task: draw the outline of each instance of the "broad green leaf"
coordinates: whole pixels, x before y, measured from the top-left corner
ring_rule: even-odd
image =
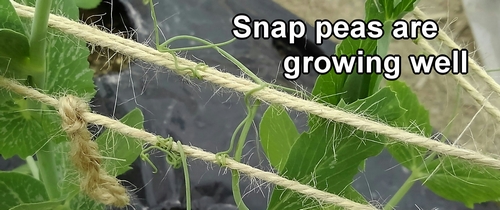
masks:
[[[8,101],[0,104],[0,125],[2,125],[2,129],[0,129],[0,153],[5,158],[9,158],[14,155],[18,155],[22,158],[32,155],[40,148],[42,147],[47,140],[46,136],[42,129],[41,125],[35,120],[32,117],[27,110],[27,100],[20,99],[15,101]]]
[[[272,166],[281,171],[285,164],[291,148],[295,141],[300,135],[292,119],[283,107],[271,104],[265,112],[261,120],[259,128],[259,136],[262,147]]]
[[[365,2],[365,21],[377,20],[382,22],[383,24],[386,20],[386,18],[384,5],[383,5],[380,3],[385,1],[381,0],[368,0],[366,1]],[[384,33],[387,33],[387,31],[384,31]]]
[[[5,29],[10,29],[15,31],[24,35],[27,35],[27,32],[16,11],[10,2],[10,0],[0,0],[0,28]]]
[[[0,171],[0,209],[9,209],[18,205],[25,203],[35,203],[47,201],[49,200],[46,190],[42,182],[35,179],[31,176],[18,173],[14,172],[8,172]]]
[[[335,105],[340,101],[341,97],[341,92],[345,82],[347,75],[345,74],[337,74],[331,71],[326,74],[318,76],[313,89],[312,94],[318,98],[320,102]]]
[[[375,19],[379,19],[382,23],[388,20],[392,20],[392,21],[403,18],[406,14],[412,11],[417,4],[419,0],[368,0],[365,4],[366,15],[366,19],[370,20]]]
[[[365,76],[354,73],[349,75],[343,74],[336,74],[333,68],[331,71],[323,75],[319,75],[315,84],[314,88],[312,92],[316,97],[320,98],[321,102],[330,104],[335,105],[339,102],[341,98],[350,98],[348,93],[342,91],[347,87],[347,82],[353,85],[358,85],[351,88],[356,89],[358,86],[362,84],[360,80],[353,80],[347,81],[351,77],[355,75],[359,77]],[[376,40],[366,39],[357,39],[355,40],[349,37],[342,41],[336,48],[336,55],[345,55],[347,56],[356,55],[358,49],[364,49],[365,54],[371,54],[375,51],[376,45]]]
[[[430,124],[428,111],[420,104],[417,97],[405,83],[397,81],[390,81],[386,84],[396,93],[401,106],[402,107],[408,110],[405,114],[394,122],[393,125],[402,128],[407,131],[428,137],[430,137],[432,132],[432,128]],[[395,159],[408,169],[415,170],[423,164],[427,153],[427,149],[414,146],[398,142],[392,142],[388,144],[387,149]]]
[[[369,91],[371,90],[375,90],[375,88],[370,87],[373,74],[360,74],[353,70],[353,73],[348,75],[343,86],[341,94],[341,98],[348,104],[357,100],[365,98],[371,94]],[[344,40],[337,49],[336,54],[339,55],[353,56],[357,54],[358,49],[364,49],[364,56],[370,55],[374,55],[376,51],[377,44],[377,40],[371,39],[361,39],[355,40],[349,37],[349,38]]]
[[[0,57],[9,57],[11,62],[27,62],[25,61],[29,56],[29,42],[28,38],[24,35],[20,33],[10,29],[0,29]]]
[[[125,136],[107,129],[98,137],[96,141],[98,144],[101,155],[104,157],[102,165],[108,172],[116,176],[122,174],[128,170],[131,169],[130,164],[134,162],[142,151],[142,143],[137,139]],[[119,120],[125,124],[138,129],[143,129],[143,123],[144,121],[142,113],[139,109],[136,108]]]
[[[104,210],[105,208],[105,206],[91,199],[86,195],[82,193],[79,194],[71,200],[70,204],[71,210]]]
[[[407,110],[402,107],[399,100],[396,97],[397,92],[390,88],[387,87],[380,90],[365,100],[359,100],[347,105],[345,109],[352,112],[368,117],[376,116],[376,119],[371,120],[377,120],[387,122],[393,122],[399,119]]]
[[[323,119],[317,119],[316,126],[300,136],[293,145],[284,168],[280,175],[292,180],[296,180],[303,184],[309,184],[319,189],[345,197],[349,199],[360,199],[359,193],[346,191],[346,189],[350,189],[353,178],[359,171],[358,167],[368,158],[379,154],[384,147],[385,138],[382,136],[362,131],[347,125],[335,122],[329,122]],[[394,92],[388,88],[384,88],[368,98],[363,99],[347,105],[341,100],[338,105],[342,109],[358,113],[362,113],[371,117],[383,120],[392,121],[397,119],[403,115],[405,110],[401,108]],[[276,210],[287,209],[302,209],[307,208],[316,209],[320,208],[319,203],[311,199],[304,200],[303,195],[276,187],[273,192],[268,209]]]
[[[64,204],[64,200],[61,200],[57,201],[49,201],[34,203],[27,203],[16,206],[10,209],[11,210],[52,210],[63,209],[62,206]]]
[[[395,0],[397,1],[392,0],[393,4],[393,8],[392,12],[388,14],[393,14],[390,16],[392,20],[395,20],[403,18],[407,13],[412,12],[416,5],[418,4],[419,0]],[[390,0],[386,0],[388,3],[392,1]],[[395,2],[397,5],[394,4]]]
[[[464,203],[467,207],[472,208],[474,204],[476,204],[500,199],[500,171],[471,163],[471,162],[453,157],[442,157],[435,160],[426,167],[429,170],[420,172],[423,181],[428,180],[423,184],[435,193],[443,198]]]
[[[76,3],[79,8],[86,9],[93,9],[97,7],[101,2],[101,0],[75,0]]]
[[[48,134],[51,138],[51,141],[55,143],[67,142],[69,139],[66,132],[63,131],[61,126],[62,122],[61,116],[59,115],[58,111],[51,107],[47,107],[48,111],[42,113],[42,121],[41,125],[44,132]]]
[[[55,161],[58,168],[57,173],[54,174],[54,176],[57,176],[59,181],[57,184],[58,185],[62,195],[73,195],[77,194],[80,190],[80,178],[79,174],[70,158],[70,142],[64,140],[63,142],[56,144],[53,152],[55,156]],[[60,136],[56,138],[65,138],[64,136]]]
[[[394,3],[393,7],[395,8],[403,1],[401,0],[392,0],[394,1],[393,5]]]

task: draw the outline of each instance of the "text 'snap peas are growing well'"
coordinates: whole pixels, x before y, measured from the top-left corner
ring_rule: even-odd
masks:
[[[288,80],[295,80],[304,74],[308,74],[313,71],[318,74],[326,74],[333,70],[337,74],[350,74],[354,73],[363,74],[382,74],[386,80],[397,80],[401,74],[401,56],[389,54],[382,57],[378,55],[366,55],[363,49],[358,49],[356,55],[333,55],[307,56],[289,55],[284,58],[282,64],[284,72],[283,77]],[[296,39],[304,37],[307,33],[306,24],[300,20],[286,22],[282,20],[277,20],[270,22],[266,20],[252,20],[247,14],[238,14],[233,19],[234,28],[231,33],[238,39],[282,38],[288,39],[288,44],[294,44]],[[338,20],[333,23],[327,20],[315,20],[315,43],[319,45],[325,40],[332,37],[342,40],[348,37],[355,39],[379,39],[383,37],[385,32],[383,23],[378,20],[365,21],[357,19],[349,23],[344,20]],[[464,49],[453,49],[450,57],[444,54],[437,56],[411,55],[407,57],[414,74],[430,74],[433,68],[438,74],[468,74],[468,51]],[[435,20],[413,20],[407,21],[402,19],[392,22],[391,36],[396,40],[405,39],[433,39],[439,34],[439,28]]]

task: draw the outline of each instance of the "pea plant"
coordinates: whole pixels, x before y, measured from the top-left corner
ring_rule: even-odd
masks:
[[[415,182],[420,181],[436,194],[450,200],[459,201],[472,208],[473,204],[500,199],[500,171],[474,165],[461,159],[436,154],[426,149],[395,142],[385,136],[364,132],[348,125],[330,121],[312,115],[308,117],[309,130],[300,133],[285,108],[277,105],[270,105],[264,113],[259,126],[260,143],[273,168],[282,176],[349,199],[361,203],[369,202],[351,186],[354,176],[365,168],[366,160],[379,154],[385,147],[399,163],[411,171],[411,175],[392,198],[381,209],[394,209]],[[56,109],[4,89],[0,89],[0,154],[6,159],[16,155],[26,160],[27,164],[14,171],[0,171],[0,209],[104,209],[107,205],[97,201],[87,194],[78,183],[81,177],[72,161],[76,156],[70,138],[61,129],[61,119]],[[91,99],[95,94],[93,79],[94,72],[89,66],[87,59],[89,52],[85,42],[48,27],[48,20],[51,13],[78,21],[78,8],[95,8],[101,1],[67,0],[15,0],[22,4],[35,7],[34,19],[19,18],[10,0],[0,0],[0,70],[3,76],[51,95],[71,94],[86,99]],[[398,81],[388,81],[382,86],[382,76],[375,74],[336,74],[332,72],[319,76],[311,94],[304,94],[304,97],[398,127],[429,137],[432,131],[427,110],[420,104],[416,96],[405,83]],[[227,157],[241,162],[243,147],[261,101],[252,99],[251,94],[267,86],[295,93],[299,91],[267,83],[261,80],[240,62],[219,47],[232,41],[214,44],[199,38],[190,36],[174,37],[160,44],[153,2],[149,0],[143,0],[144,4],[150,6],[152,18],[155,24],[155,39],[157,51],[174,54],[179,51],[212,48],[228,59],[261,87],[244,94],[248,115],[239,125],[233,135],[229,149],[217,154],[220,165],[224,166]],[[166,153],[166,160],[175,167],[183,167],[185,176],[189,176],[186,156],[182,151],[178,154],[169,150],[171,138],[161,139],[157,145],[143,145],[140,141],[105,129],[94,141],[103,157],[101,164],[108,174],[116,177],[130,169],[130,164],[139,157],[151,164],[147,152],[155,148]],[[418,0],[368,0],[365,4],[365,21],[378,20],[384,23],[384,31],[390,31],[392,22],[412,11]],[[338,209],[339,207],[326,205],[290,190],[274,186],[267,209]],[[389,47],[390,33],[385,33],[381,40],[345,38],[335,49],[337,55],[355,56],[358,49],[363,49],[366,55],[386,56]],[[132,127],[143,129],[143,115],[139,109],[133,109],[119,121]],[[240,174],[232,169],[232,185],[235,202],[240,210],[248,209],[244,204],[239,186]],[[168,44],[179,39],[189,39],[200,42],[202,46],[173,49],[168,48]],[[207,67],[201,64],[191,70],[197,79],[203,79],[197,73]],[[186,179],[186,207],[190,209],[189,179]]]
[[[61,129],[61,119],[55,109],[3,89],[0,92],[0,123],[2,127],[0,142],[0,153],[5,159],[16,155],[26,160],[30,173],[23,173],[18,171],[0,172],[1,188],[0,209],[103,209],[104,205],[92,200],[79,188],[79,176],[71,160],[74,156],[68,136]],[[82,7],[91,7],[98,4],[84,5],[91,1],[41,0],[25,0],[16,2],[35,7],[35,19],[19,18],[10,0],[0,0],[0,19],[1,23],[0,36],[0,69],[4,77],[15,79],[22,84],[41,90],[46,94],[56,95],[68,92],[81,98],[90,99],[95,93],[93,78],[94,72],[89,66],[87,59],[89,52],[85,42],[48,27],[49,13],[63,16],[78,21],[79,14],[77,4],[83,2]],[[113,132],[106,130],[95,140],[102,155],[108,157],[100,163],[108,173],[114,176],[120,175],[129,169],[132,162],[138,157],[142,150],[140,142]],[[134,128],[142,128],[143,116],[139,109],[134,109],[120,120]]]

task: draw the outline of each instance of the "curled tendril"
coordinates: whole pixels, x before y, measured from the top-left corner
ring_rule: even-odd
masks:
[[[182,158],[180,154],[178,152],[172,151],[173,139],[170,137],[165,139],[163,138],[158,138],[158,142],[154,145],[150,145],[142,151],[140,155],[141,159],[147,163],[152,167],[153,171],[153,173],[157,173],[158,171],[157,167],[152,162],[149,157],[149,152],[154,149],[161,151],[166,154],[166,160],[172,167],[176,168],[180,168],[182,165]]]
[[[155,42],[157,50],[160,52],[170,53],[173,57],[175,65],[175,70],[182,74],[187,70],[191,71],[192,75],[198,79],[203,79],[198,71],[204,71],[208,66],[204,64],[198,64],[194,67],[181,67],[178,62],[176,52],[181,51],[205,49],[211,48],[217,50],[217,52],[230,61],[240,69],[256,83],[260,86],[245,93],[245,101],[248,114],[242,122],[238,126],[234,132],[231,139],[229,149],[225,151],[216,154],[217,163],[222,166],[227,166],[227,158],[230,158],[229,153],[233,151],[236,137],[240,132],[237,146],[234,151],[235,157],[235,161],[240,161],[244,143],[245,140],[258,108],[260,104],[260,100],[255,100],[253,104],[250,103],[250,98],[252,94],[267,87],[271,87],[287,91],[303,93],[294,89],[283,87],[265,82],[258,77],[244,65],[230,54],[220,48],[222,46],[230,43],[236,40],[236,38],[220,43],[215,44],[194,36],[184,35],[173,37],[160,44],[158,26],[154,10],[154,6],[152,0],[143,0],[144,5],[149,3],[154,26]],[[165,142],[161,139],[157,144],[146,149],[156,148],[166,153],[166,161],[175,168],[184,165],[184,171],[187,172],[187,165],[182,149],[179,153],[171,151],[172,141]],[[240,210],[249,210],[243,202],[239,187],[239,172],[232,170],[233,176],[232,175],[233,195],[235,200]],[[172,49],[167,46],[173,42],[181,39],[186,39],[199,42],[205,45]],[[141,154],[141,158],[143,158],[154,167],[145,154]],[[183,146],[178,143],[179,147]]]
[[[180,168],[182,165],[184,172],[186,189],[189,189],[190,189],[189,174],[187,163],[187,158],[184,152],[182,144],[179,142],[176,143],[178,152],[173,151],[172,147],[174,143],[173,137],[165,138],[158,137],[157,140],[158,140],[154,145],[150,145],[142,151],[140,155],[141,159],[149,164],[153,169],[153,173],[157,173],[158,171],[157,167],[154,164],[149,158],[149,152],[154,149],[164,152],[166,155],[166,161],[174,168]],[[191,204],[190,191],[186,190],[186,201],[187,209],[190,210],[191,208]]]

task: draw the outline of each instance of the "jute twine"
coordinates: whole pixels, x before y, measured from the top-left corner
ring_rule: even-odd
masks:
[[[308,101],[268,87],[254,93],[253,96],[261,100],[274,104],[279,104],[292,109],[316,115],[323,118],[351,125],[365,131],[382,134],[402,142],[426,148],[445,155],[458,157],[478,164],[500,169],[500,161],[474,151],[458,148],[415,134],[377,122],[373,121],[352,113],[348,113],[313,101]],[[175,69],[176,64],[171,54],[167,53],[161,53],[154,49],[130,40],[98,30],[87,25],[78,23],[69,19],[51,14],[49,20],[49,26],[94,44],[111,49],[127,56],[171,69]],[[288,180],[273,173],[262,171],[229,159],[227,163],[227,167],[241,172],[250,177],[258,178],[273,184],[287,188],[324,202],[349,209],[376,209],[372,206],[359,204],[336,195],[321,191],[295,181]],[[157,140],[156,136],[141,130],[127,126],[118,121],[86,111],[80,111],[78,116],[86,122],[101,125],[126,135],[154,144]],[[226,88],[245,93],[260,86],[244,78],[240,78],[228,73],[221,72],[214,68],[208,68],[198,72],[203,79]],[[35,90],[23,86],[11,80],[0,78],[0,86],[55,107],[59,107],[59,100],[43,94]],[[197,148],[183,145],[182,148],[187,156],[214,163],[219,163],[213,153],[209,153]],[[33,18],[34,8],[25,6],[11,1],[20,17]],[[198,64],[183,58],[177,57],[177,66],[181,68],[193,68]],[[190,70],[175,72],[179,74],[192,76]],[[172,149],[179,152],[179,148],[173,143]]]
[[[72,159],[83,175],[81,186],[90,196],[99,201],[109,205],[122,206],[129,203],[129,198],[124,188],[120,186],[115,178],[108,175],[99,167],[100,160],[97,145],[90,140],[89,130],[83,131],[85,123],[91,123],[104,126],[109,129],[113,130],[127,136],[142,140],[151,144],[156,144],[158,141],[158,136],[136,128],[130,127],[116,120],[97,114],[91,113],[88,108],[88,103],[73,96],[62,97],[58,99],[44,94],[34,89],[24,86],[13,80],[5,78],[0,76],[0,87],[57,108],[63,120],[63,127],[68,133],[72,140]],[[233,160],[228,158],[225,166],[231,169],[237,170],[242,173],[251,178],[256,178],[291,190],[300,193],[324,203],[331,204],[349,209],[374,210],[373,206],[360,204],[337,195],[322,191],[296,181],[286,179],[276,174],[260,170]],[[172,150],[179,152],[183,150],[186,155],[194,159],[198,159],[216,164],[220,163],[215,154],[203,150],[192,146],[183,145],[180,149],[175,142],[171,146]]]

